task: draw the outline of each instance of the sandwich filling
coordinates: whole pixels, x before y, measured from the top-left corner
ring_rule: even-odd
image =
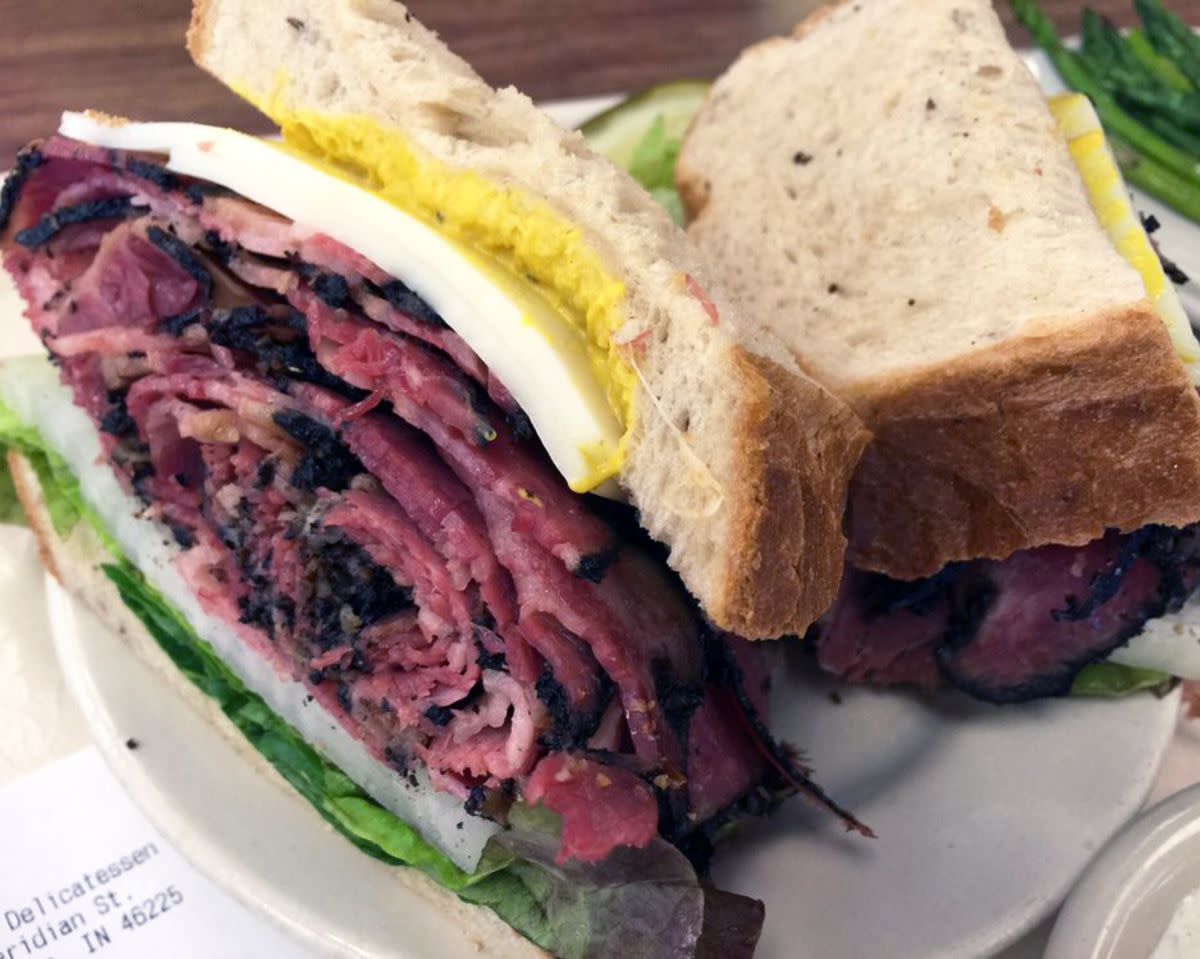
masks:
[[[765,728],[769,650],[711,629],[625,507],[573,494],[551,463],[521,406],[472,349],[409,284],[351,248],[213,184],[167,170],[153,157],[55,136],[24,153],[0,200],[4,261],[74,402],[97,430],[104,461],[132,503],[173,542],[174,568],[205,615],[226,624],[249,654],[282,682],[296,683],[378,763],[501,826],[515,809],[540,804],[559,816],[558,864],[606,862],[623,847],[646,848],[665,839],[702,863],[716,830],[747,810],[763,810],[798,787],[827,802]],[[474,849],[452,852],[460,866],[474,869],[490,830],[481,831]]]

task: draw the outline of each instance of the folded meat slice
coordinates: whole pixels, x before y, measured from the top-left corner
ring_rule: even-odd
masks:
[[[57,137],[44,142],[10,195],[3,256],[63,377],[102,434],[103,449],[118,477],[182,547],[177,566],[207,613],[223,620],[282,676],[297,679],[376,757],[403,773],[419,762],[438,788],[461,797],[468,811],[499,817],[514,799],[543,803],[563,817],[561,857],[600,860],[618,845],[644,845],[659,834],[679,843],[748,806],[759,809],[798,787],[826,801],[766,731],[763,650],[710,631],[678,582],[630,523],[614,525],[562,482],[510,396],[465,344],[408,286],[342,246],[228,193],[172,174],[145,157],[93,148]]]
[[[849,568],[836,603],[814,627],[818,659],[825,669],[852,681],[935,689],[945,682],[987,702],[1017,702],[1069,693],[1076,674],[1086,665],[1103,659],[1138,633],[1149,620],[1178,609],[1200,583],[1200,526],[1181,529],[1151,525],[1130,534],[1110,533],[1081,547],[1049,546],[1020,551],[1003,560],[956,564],[931,579],[903,582]]]

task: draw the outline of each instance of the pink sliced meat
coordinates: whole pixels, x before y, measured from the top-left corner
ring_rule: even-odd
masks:
[[[560,864],[572,858],[585,862],[595,862],[605,858],[615,846],[645,846],[658,832],[658,808],[653,791],[643,780],[626,770],[603,765],[591,759],[564,753],[555,753],[541,760],[529,778],[525,793],[528,802],[544,805],[563,818],[563,838],[557,858]]]
[[[1200,528],[1148,527],[1130,534],[1110,533],[1081,547],[1049,546],[1018,552],[1004,560],[962,564],[930,580],[905,585],[877,575],[848,569],[837,601],[816,627],[818,660],[825,669],[854,682],[934,688],[946,682],[980,699],[1003,703],[1067,694],[1081,668],[1104,658],[1141,631],[1147,621],[1181,605],[1200,584]]]
[[[1084,665],[1102,658],[1140,631],[1148,618],[1165,613],[1171,591],[1186,596],[1200,581],[1200,572],[1193,564],[1174,571],[1181,581],[1174,587],[1165,586],[1163,571],[1154,560],[1167,561],[1166,557],[1143,553],[1128,539],[1113,533],[1080,549],[1054,546],[1020,552],[1002,563],[986,563],[987,591],[991,601],[970,632],[962,638],[951,637],[937,652],[943,673],[960,689],[994,701],[1020,701],[1036,696],[1068,693],[1073,678]],[[1106,577],[1114,581],[1109,589],[1097,589]]]
[[[95,420],[115,474],[180,546],[177,567],[206,609],[223,620],[278,673],[298,681],[379,759],[401,771],[421,763],[436,786],[462,798],[471,813],[515,799],[547,806],[562,817],[560,860],[598,861],[618,846],[644,846],[661,833],[674,841],[703,827],[705,819],[797,788],[783,751],[765,732],[765,659],[735,638],[711,635],[673,574],[565,485],[527,427],[516,400],[456,333],[403,281],[340,244],[235,195],[166,171],[153,157],[97,148],[56,137],[45,142],[0,212],[4,260],[78,404]],[[707,666],[724,658],[732,665],[712,675]]]
[[[950,611],[948,599],[940,594],[915,608],[903,605],[884,610],[873,609],[868,597],[873,575],[848,567],[840,585],[838,599],[813,629],[818,634],[817,655],[821,668],[851,682],[879,685],[907,685],[926,690],[938,689],[942,681],[933,653],[947,630]]]

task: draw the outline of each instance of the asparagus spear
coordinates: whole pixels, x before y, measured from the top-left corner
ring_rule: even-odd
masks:
[[[1121,107],[1097,80],[1079,56],[1065,47],[1059,38],[1053,25],[1041,10],[1035,0],[1009,0],[1014,12],[1046,52],[1067,85],[1090,97],[1104,126],[1134,148],[1174,174],[1194,191],[1200,191],[1200,160],[1175,146],[1141,124]]]
[[[1194,86],[1200,88],[1200,38],[1182,21],[1162,5],[1161,0],[1135,0],[1134,6],[1142,20],[1147,38],[1158,53],[1167,58],[1185,75]]]
[[[1172,61],[1160,55],[1150,43],[1142,30],[1136,28],[1129,31],[1125,36],[1128,47],[1135,57],[1164,83],[1171,88],[1182,92],[1195,91],[1196,89]]]
[[[1085,7],[1082,19],[1082,58],[1096,79],[1126,108],[1136,108],[1158,115],[1170,125],[1181,127],[1185,133],[1200,133],[1200,93],[1179,91],[1165,84],[1134,55],[1118,28],[1107,19]],[[1164,138],[1177,145],[1180,138],[1162,133],[1159,125],[1152,125]]]
[[[1200,223],[1200,190],[1170,170],[1136,151],[1116,137],[1110,137],[1109,140],[1123,175],[1127,182],[1162,201],[1193,221]]]
[[[1140,110],[1134,109],[1132,112],[1134,117],[1173,145],[1194,155],[1200,156],[1200,135],[1185,130],[1150,110]]]

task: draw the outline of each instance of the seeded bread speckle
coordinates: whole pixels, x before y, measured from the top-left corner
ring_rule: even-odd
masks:
[[[581,228],[588,243],[626,285],[624,342],[639,338],[639,383],[626,465],[620,477],[650,534],[670,547],[670,561],[716,624],[755,638],[802,631],[833,599],[845,546],[841,529],[846,485],[867,435],[851,412],[822,387],[800,374],[791,354],[775,339],[739,322],[733,306],[721,295],[682,232],[632,178],[589,150],[578,132],[563,130],[514,89],[493,90],[398,3],[385,0],[286,0],[269,4],[238,0],[196,0],[188,47],[197,63],[249,98],[327,114],[363,115],[402,131],[411,147],[446,165],[480,174],[556,211]],[[719,321],[714,324],[704,303],[690,292],[684,277],[692,276],[717,305]],[[790,433],[765,433],[786,421]]]
[[[1009,45],[988,0],[855,0],[819,11],[789,36],[751,47],[718,81],[687,135],[677,172],[693,236],[717,277],[756,319],[786,342],[805,369],[853,406],[876,436],[851,485],[850,559],[902,579],[931,574],[950,561],[1005,554],[1042,543],[1084,543],[1111,527],[1130,529],[1152,522],[1179,524],[1200,519],[1200,404],[1135,271],[1117,254],[1091,208],[1082,181],[1033,77]]]

